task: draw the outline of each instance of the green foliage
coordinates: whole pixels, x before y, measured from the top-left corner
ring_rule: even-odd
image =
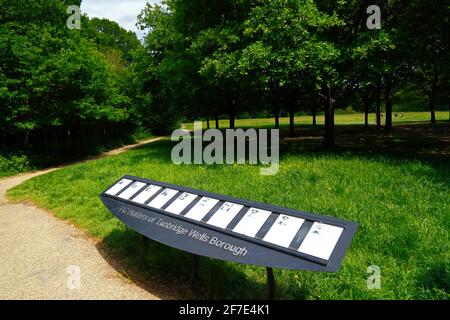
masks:
[[[327,130],[333,127],[334,108],[343,108],[348,103],[355,104],[355,99],[366,99],[365,106],[374,105],[375,101],[386,101],[386,116],[391,114],[394,96],[397,104],[406,104],[405,100],[398,102],[404,95],[395,93],[397,89],[409,88],[406,81],[413,81],[428,86],[425,93],[430,97],[430,84],[434,84],[432,97],[442,102],[448,96],[445,55],[448,39],[444,30],[448,29],[448,8],[442,0],[433,0],[431,6],[422,1],[369,1],[347,0],[338,1],[320,0],[277,0],[253,1],[239,0],[213,1],[197,0],[193,1],[167,0],[161,5],[148,5],[140,17],[141,28],[149,30],[139,64],[139,76],[143,85],[141,92],[152,95],[151,107],[157,110],[163,109],[188,118],[229,115],[231,119],[240,113],[255,113],[263,109],[277,115],[284,112],[319,112],[323,107],[329,123]],[[380,5],[383,24],[381,30],[370,30],[366,27],[367,7],[373,4]],[[431,11],[440,8],[437,18]],[[421,96],[415,89],[409,93]],[[417,32],[410,30],[417,23]],[[422,51],[422,43],[426,43],[426,48]]]
[[[221,35],[217,40],[211,37],[205,39],[209,42],[218,41],[218,48],[211,57],[204,60],[202,73],[216,79],[226,78],[236,82],[243,79],[249,80],[253,85],[257,85],[263,92],[268,91],[271,95],[281,94],[280,89],[298,88],[303,78],[314,82],[315,71],[324,63],[330,62],[338,53],[331,43],[324,42],[319,40],[320,32],[340,23],[336,17],[331,17],[318,11],[313,1],[284,1],[261,1],[249,13],[248,17],[242,24],[241,29],[226,26],[217,34]],[[223,34],[227,34],[227,41],[224,41]],[[235,34],[229,33],[235,31]]]
[[[71,130],[79,139],[81,131],[90,129],[105,130],[117,124],[130,124],[136,117],[132,116],[131,99],[126,93],[120,82],[120,76],[125,72],[126,64],[131,62],[133,50],[139,48],[140,44],[135,35],[124,30],[115,23],[101,20],[90,21],[87,17],[83,17],[82,30],[71,30],[66,27],[67,6],[63,1],[57,0],[43,1],[39,0],[25,1],[1,0],[0,5],[2,12],[0,19],[0,90],[0,134],[10,147],[15,144],[9,140],[17,140],[16,137],[24,137],[24,148],[28,147],[29,137],[36,137],[31,143],[46,144],[47,132],[59,131],[64,135]]]
[[[0,178],[31,170],[32,166],[30,164],[29,158],[25,155],[0,155]]]
[[[134,32],[127,31],[119,26],[116,22],[105,19],[94,18],[89,21],[89,27],[94,29],[94,34],[97,46],[102,52],[108,52],[112,50],[116,50],[120,52],[120,57],[129,65],[133,60],[133,52],[140,48],[140,43]]]
[[[15,150],[5,151],[0,151],[0,178],[27,172],[34,170],[45,169],[62,164],[93,157],[109,150],[136,143],[140,140],[151,138],[152,136],[148,131],[138,126],[135,130],[131,130],[126,134],[105,136],[101,134],[86,136],[69,144],[65,141],[52,145],[51,149],[43,150],[39,148],[31,148],[26,151],[19,151]]]
[[[349,106],[344,109],[336,109],[336,114],[353,114],[357,113],[353,110],[352,106]]]

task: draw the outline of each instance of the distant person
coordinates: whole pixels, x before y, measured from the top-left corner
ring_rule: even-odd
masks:
[[[404,112],[401,112],[401,116],[403,119],[404,116]]]

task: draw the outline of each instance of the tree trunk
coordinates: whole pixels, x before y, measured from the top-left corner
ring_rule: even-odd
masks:
[[[434,99],[434,94],[432,91],[429,98],[430,109],[431,115],[431,124],[436,124],[435,108]]]
[[[369,124],[369,111],[367,107],[365,107],[365,128],[368,128]]]
[[[391,134],[392,130],[392,113],[393,101],[392,90],[391,85],[387,82],[389,81],[388,79],[386,84],[385,91],[385,95],[386,113],[385,134]]]
[[[29,147],[29,131],[25,131],[24,136],[23,146],[26,151]]]
[[[279,123],[280,125],[279,118],[279,110],[277,110],[274,112],[275,120],[275,129],[279,129]]]
[[[325,109],[325,133],[324,142],[325,146],[330,147],[334,147],[335,145],[334,119],[334,100],[333,100],[330,87],[328,87],[327,91],[327,95]]]
[[[43,138],[43,142],[45,147],[47,148],[48,144],[48,127],[44,127]]]
[[[365,121],[365,127],[368,128],[369,124],[369,116],[370,102],[370,98],[368,93],[367,91],[364,95],[364,103]]]
[[[43,130],[43,141],[44,151],[48,153],[50,150],[48,140],[48,128],[46,125]]]
[[[67,137],[69,146],[70,145],[72,144],[72,136],[70,127],[67,131]],[[104,131],[104,135],[106,136],[106,128]]]
[[[215,116],[215,125],[216,129],[219,129],[219,118],[216,114]]]
[[[381,127],[381,96],[382,92],[381,83],[378,83],[377,87],[376,102],[376,123],[377,129],[380,129]]]
[[[312,118],[313,122],[312,125],[315,126],[317,125],[316,119],[317,111],[316,103],[314,102],[313,101],[312,114]]]
[[[330,117],[330,121],[333,128],[333,132],[334,131],[335,123],[335,118],[334,114],[335,112],[334,107],[334,103],[333,101],[332,106]]]
[[[208,119],[206,119],[207,121],[207,129],[210,129],[210,121],[209,116],[205,117]]]
[[[231,99],[231,103],[230,122],[230,129],[235,129],[235,125],[236,111],[236,102],[235,98],[233,98]]]
[[[231,114],[230,112],[229,128],[231,129],[235,129],[235,114],[233,111]]]
[[[293,108],[292,107],[289,111],[289,136],[295,136],[295,113]]]

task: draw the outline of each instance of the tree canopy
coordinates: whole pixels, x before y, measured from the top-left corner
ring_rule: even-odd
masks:
[[[445,68],[437,68],[438,65],[449,65],[445,54],[448,49],[448,5],[439,0],[433,1],[432,9],[425,1],[367,1],[345,0],[340,1],[312,0],[268,0],[188,1],[166,0],[160,5],[147,5],[139,19],[141,27],[149,31],[144,43],[142,58],[148,66],[141,74],[144,89],[150,91],[154,104],[172,114],[188,117],[205,117],[227,115],[233,127],[236,114],[264,109],[275,115],[277,127],[279,112],[288,112],[291,118],[290,134],[294,134],[294,114],[299,111],[315,113],[318,106],[325,111],[325,143],[334,145],[334,109],[360,97],[367,115],[373,102],[377,102],[377,123],[381,126],[381,108],[384,104],[386,116],[385,130],[388,134],[392,127],[393,100],[397,89],[409,83],[417,83],[430,98],[431,119],[433,123],[435,98],[445,92]],[[368,15],[366,10],[372,3],[381,7],[381,29],[367,29],[366,22]],[[440,12],[437,20],[431,12],[436,10]],[[414,27],[419,15],[422,20]]]
[[[82,1],[44,0],[0,0],[0,135],[23,139],[26,146],[30,136],[81,134],[85,131],[116,131],[118,127],[144,126],[159,134],[169,132],[184,120],[203,119],[226,117],[233,128],[237,117],[243,115],[272,114],[278,128],[280,114],[290,116],[290,134],[295,135],[294,115],[325,113],[324,142],[331,147],[335,143],[334,116],[336,109],[351,106],[365,112],[367,126],[369,112],[375,108],[378,128],[384,125],[386,134],[390,134],[395,100],[399,95],[412,94],[427,98],[432,123],[436,122],[434,111],[449,103],[449,7],[445,0],[397,0],[379,1],[345,0],[163,0],[161,4],[147,4],[138,18],[138,26],[147,33],[141,43],[133,32],[124,30],[116,22],[83,16],[81,30],[66,28],[67,6]],[[369,5],[379,5],[381,14],[380,29],[369,29],[366,24]]]
[[[115,53],[117,60],[131,63],[133,50],[141,46],[135,34],[124,30],[115,23],[96,19],[90,20],[84,15],[81,30],[72,30],[66,27],[67,13],[67,5],[61,0],[34,0],[30,1],[0,0],[0,111],[2,115],[0,119],[0,133],[4,136],[22,136],[25,147],[29,144],[29,135],[52,132],[57,135],[61,132],[70,135],[85,129],[98,130],[105,129],[119,123],[126,123],[130,118],[131,100],[120,87],[120,75],[116,64],[111,57]]]

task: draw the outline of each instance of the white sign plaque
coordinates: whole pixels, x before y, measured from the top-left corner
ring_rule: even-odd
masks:
[[[178,191],[173,189],[167,188],[166,189],[162,191],[159,195],[148,204],[148,206],[159,209],[171,199]]]
[[[179,214],[193,201],[197,198],[197,195],[185,192],[180,195],[176,200],[165,209],[165,211],[175,214]]]
[[[263,239],[265,241],[284,247],[288,248],[297,233],[305,220],[303,219],[291,216],[280,214],[277,219],[267,233]]]
[[[119,192],[126,186],[130,183],[132,182],[132,180],[126,179],[122,179],[108,190],[105,193],[109,195],[115,195]]]
[[[219,200],[207,197],[202,197],[198,203],[193,207],[189,211],[185,216],[188,218],[195,219],[193,220],[201,221],[208,213],[219,201]]]
[[[234,218],[240,211],[243,207],[243,205],[233,203],[229,202],[225,202],[209,220],[207,223],[215,226],[218,227],[225,229]]]
[[[247,212],[242,218],[233,230],[234,232],[246,235],[252,237],[254,237],[259,230],[268,218],[272,212],[260,209],[250,208]]]
[[[144,189],[140,194],[135,197],[132,201],[135,202],[142,204],[143,204],[149,199],[158,191],[162,188],[161,187],[153,185],[150,185]]]
[[[333,250],[341,235],[343,228],[317,222],[315,221],[304,240],[300,246],[299,251],[303,253],[327,260],[329,260],[331,254]]]
[[[128,200],[129,199],[134,195],[142,188],[145,186],[145,183],[139,182],[135,182],[118,196],[120,198]]]

